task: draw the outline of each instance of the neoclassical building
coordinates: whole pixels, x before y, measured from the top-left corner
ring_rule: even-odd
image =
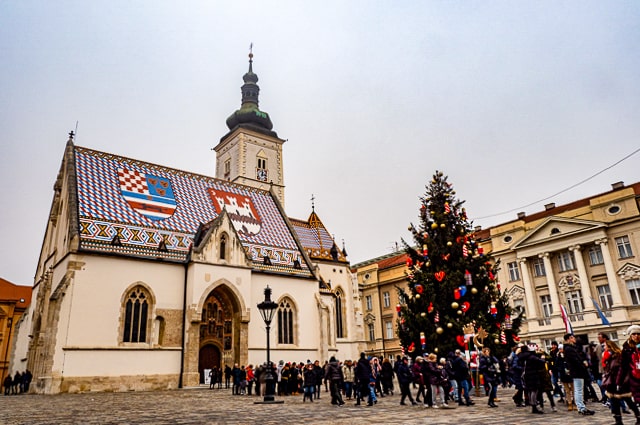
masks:
[[[516,219],[486,229],[476,228],[476,239],[486,252],[490,252],[496,261],[500,261],[498,280],[504,290],[508,292],[511,304],[526,316],[519,333],[522,340],[548,347],[552,341],[561,341],[565,331],[565,324],[560,312],[560,305],[564,306],[574,332],[584,343],[596,340],[597,332],[604,332],[614,340],[626,339],[624,332],[631,323],[640,323],[640,182],[627,186],[622,183],[612,184],[612,190],[563,205],[548,204],[543,211],[528,215],[520,212]],[[366,352],[391,358],[401,350],[395,330],[397,315],[395,307],[399,301],[397,287],[407,287],[405,255],[402,251],[352,265],[352,270],[360,288]]]
[[[526,316],[521,332],[522,339],[549,347],[552,340],[561,341],[566,328],[559,307],[564,306],[574,331],[584,343],[595,340],[598,332],[605,332],[615,340],[625,339],[624,331],[629,325],[640,321],[640,182],[627,186],[620,182],[612,185],[612,190],[563,205],[547,204],[545,210],[530,215],[518,214],[517,219],[478,232],[478,238],[501,264],[499,279],[514,304],[521,307]]]
[[[283,207],[285,195],[283,141],[274,130],[269,115],[258,108],[259,89],[250,54],[249,69],[243,78],[241,107],[227,119],[228,133],[217,143],[215,178],[74,145],[73,133],[68,140],[55,184],[52,204],[33,285],[32,303],[20,323],[12,369],[33,371],[33,392],[44,393],[164,389],[198,385],[203,380],[204,370],[216,366],[263,363],[266,359],[266,327],[256,307],[264,298],[264,290],[268,285],[278,306],[271,328],[271,359],[289,361],[324,360],[333,355],[355,358],[361,349],[362,325],[357,287],[354,288],[344,247],[338,247],[313,208],[307,220],[288,218]]]

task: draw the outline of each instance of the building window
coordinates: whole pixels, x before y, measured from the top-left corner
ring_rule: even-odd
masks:
[[[390,293],[388,292],[384,292],[383,295],[383,304],[384,308],[389,308],[391,305],[390,297]]]
[[[596,287],[598,293],[599,303],[602,310],[609,310],[613,304],[612,296],[610,291],[610,287],[607,283],[607,285],[601,285]]]
[[[394,337],[394,332],[393,325],[392,321],[386,321],[385,323],[386,335],[386,339],[393,339]]]
[[[541,258],[537,258],[532,261],[534,272],[534,276],[537,277],[545,276],[546,272],[543,259]]]
[[[220,260],[225,260],[226,256],[227,237],[226,234],[223,234],[220,239],[220,241],[219,256]]]
[[[344,314],[343,307],[344,303],[344,299],[342,291],[340,289],[336,291],[335,302],[336,326],[336,338],[344,338],[344,329],[343,324]]]
[[[367,295],[365,298],[366,305],[366,309],[367,311],[371,311],[373,308],[372,298],[371,295]]]
[[[230,179],[231,165],[230,166],[231,161],[230,160],[226,160],[224,163],[224,178],[225,180],[229,180]]]
[[[623,236],[615,239],[618,251],[619,258],[628,258],[633,256],[633,254],[628,236]]]
[[[375,330],[373,322],[368,324],[368,329],[369,341],[374,342],[375,340]]]
[[[285,298],[284,300],[280,301],[277,315],[278,325],[278,344],[294,344],[294,325],[295,313],[292,302]]]
[[[553,313],[553,306],[550,295],[541,295],[540,300],[542,308],[543,316],[546,318],[550,318]]]
[[[558,254],[558,260],[559,270],[563,272],[566,271],[575,269],[575,258],[573,252],[569,251],[565,251],[567,252],[562,252]]]
[[[602,251],[600,245],[595,245],[590,248],[588,252],[589,254],[590,263],[592,266],[595,265],[603,264],[604,262]]]
[[[511,262],[507,264],[508,268],[509,280],[511,282],[520,280],[520,277],[519,270],[517,262]]]
[[[626,281],[627,287],[629,291],[631,299],[633,305],[640,305],[640,279],[632,279]]]
[[[148,318],[150,307],[150,297],[147,291],[141,286],[135,286],[129,293],[126,298],[124,309],[124,321],[123,342],[128,343],[147,343]]]
[[[565,293],[570,314],[575,314],[582,313],[584,306],[581,293],[579,289],[574,291],[569,291]]]

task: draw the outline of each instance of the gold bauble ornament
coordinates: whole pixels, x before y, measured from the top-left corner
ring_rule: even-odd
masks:
[[[471,289],[471,293],[473,294],[477,294],[478,291],[477,288],[473,287]]]
[[[434,222],[435,223],[432,223],[431,227],[432,229],[436,229],[438,226],[438,224]]]
[[[450,329],[454,326],[453,325],[452,323],[447,323],[446,327]]]
[[[436,348],[438,347],[434,348],[434,352],[438,353],[436,352],[438,352],[438,348]]]
[[[448,241],[447,244],[447,246],[452,246],[452,242],[450,241]]]
[[[496,344],[500,344],[498,343],[500,342],[498,338],[494,339],[494,343]]]
[[[442,334],[444,331],[445,330],[441,327],[437,327],[436,329],[436,333],[438,334]]]
[[[458,310],[457,313],[458,315],[462,315],[464,313],[460,310]]]
[[[420,298],[420,294],[415,294],[415,298],[418,299]]]
[[[458,309],[459,305],[458,303],[454,301],[454,302],[451,303],[451,308],[454,309]]]
[[[445,225],[447,224],[444,223],[440,224],[441,229],[442,228],[445,228],[447,226]]]
[[[424,313],[423,311],[420,315],[422,316],[420,317],[425,317],[426,315],[425,311]]]

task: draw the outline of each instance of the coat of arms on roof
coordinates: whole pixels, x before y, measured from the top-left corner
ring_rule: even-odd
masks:
[[[162,220],[172,216],[177,206],[170,180],[168,179],[124,168],[118,168],[118,176],[121,193],[126,202],[137,212],[153,220]]]
[[[235,228],[239,233],[251,236],[258,234],[261,230],[262,222],[253,202],[250,197],[225,191],[209,188],[208,191],[217,213],[220,214],[225,208]]]

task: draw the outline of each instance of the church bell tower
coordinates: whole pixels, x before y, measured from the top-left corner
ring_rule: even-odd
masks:
[[[226,121],[229,131],[220,141],[214,149],[216,153],[216,178],[222,179],[266,190],[273,190],[280,203],[284,206],[284,185],[282,151],[282,147],[285,140],[279,138],[272,129],[273,125],[268,114],[258,108],[258,99],[259,95],[258,76],[252,71],[253,54],[249,52],[249,70],[243,77],[244,83],[241,88],[242,98],[241,107],[228,117]]]

